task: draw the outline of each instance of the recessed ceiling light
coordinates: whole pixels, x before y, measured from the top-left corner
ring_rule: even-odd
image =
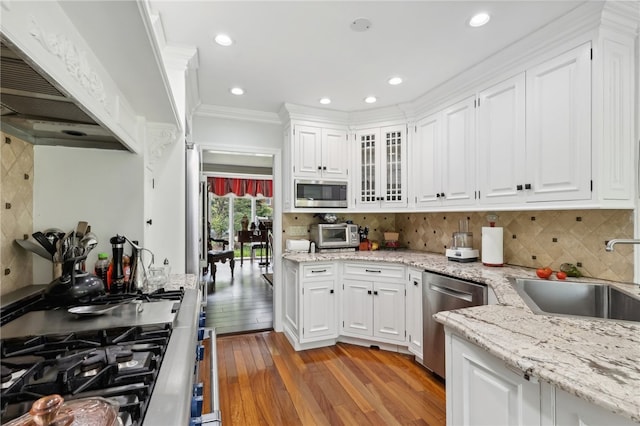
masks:
[[[319,100],[320,104],[327,105],[331,103],[331,99],[326,97],[324,97]]]
[[[402,78],[398,76],[395,76],[388,79],[388,84],[393,85],[398,85],[402,83],[403,81],[403,79]]]
[[[469,25],[473,27],[479,27],[484,25],[489,22],[490,18],[490,14],[483,12],[482,12],[473,16],[469,21]]]
[[[377,100],[378,99],[374,96],[369,96],[364,99],[365,102],[371,104],[371,103],[375,103]]]
[[[238,87],[233,87],[235,88],[231,88],[230,91],[233,94],[239,96],[244,94],[244,90],[242,88]]]
[[[216,43],[222,46],[229,46],[234,43],[233,42],[233,41],[228,35],[224,34],[217,34],[214,39]]]

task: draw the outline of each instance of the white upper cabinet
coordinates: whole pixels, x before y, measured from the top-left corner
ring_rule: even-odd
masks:
[[[590,44],[585,44],[553,59],[526,71],[526,100],[527,180],[523,189],[527,192],[527,201],[586,200],[591,198],[591,55]]]
[[[343,180],[348,178],[349,160],[349,150],[346,130],[297,125],[294,127],[293,166],[293,178],[319,179],[317,178]]]
[[[478,176],[480,204],[487,205],[508,203],[513,206],[534,202],[562,202],[591,199],[591,72],[590,45],[586,44],[532,68],[522,73],[480,92],[478,98]]]
[[[331,179],[348,179],[350,162],[348,138],[346,130],[324,128],[322,131],[322,147],[321,154],[323,171],[322,171],[323,177]]]
[[[412,162],[415,179],[413,182],[413,191],[415,195],[415,203],[419,206],[439,205],[442,194],[442,163],[440,160],[440,139],[442,121],[440,112],[427,117],[417,122],[415,128],[416,136],[414,140]]]
[[[478,96],[477,120],[478,148],[478,189],[481,204],[520,203],[524,194],[523,189],[526,177],[525,159],[526,155],[525,136],[525,74],[522,73],[480,92]]]
[[[475,119],[474,98],[470,97],[446,109],[443,114],[443,159],[445,166],[443,181],[444,200],[447,205],[474,204],[475,176]]]
[[[406,125],[401,125],[356,131],[355,139],[357,176],[355,181],[356,207],[364,209],[386,207],[402,207],[407,206],[407,154]]]
[[[474,105],[475,97],[470,97],[435,114],[429,116],[417,122],[415,129],[416,133],[412,165],[417,179],[413,182],[414,200],[417,207],[433,207],[457,205],[475,205],[475,114]]]

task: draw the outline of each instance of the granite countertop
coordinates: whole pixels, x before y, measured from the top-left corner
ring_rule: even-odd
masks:
[[[500,304],[442,312],[435,315],[436,320],[510,365],[530,375],[620,415],[640,423],[640,323],[585,318],[538,315],[533,313],[510,284],[508,277],[537,278],[533,269],[513,266],[497,267],[486,267],[479,262],[463,263],[448,261],[444,255],[421,252],[397,250],[391,251],[317,253],[284,253],[283,258],[298,262],[312,262],[342,260],[388,262],[401,264],[485,284],[493,290]],[[640,297],[640,289],[637,285],[585,278],[579,278],[583,282],[603,282]]]
[[[177,290],[182,287],[186,289],[197,289],[199,284],[197,278],[195,274],[171,274],[169,277],[169,282],[165,286],[165,290]]]

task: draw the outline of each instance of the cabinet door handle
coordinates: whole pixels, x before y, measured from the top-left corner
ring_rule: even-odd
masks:
[[[443,198],[445,197],[445,193],[444,192],[439,195]]]
[[[374,291],[373,294],[377,296],[378,295],[378,291]]]
[[[330,294],[334,294],[334,289],[331,289],[330,292]]]
[[[368,290],[368,294],[371,295],[372,293],[372,291],[370,290]]]
[[[380,273],[383,271],[379,270],[375,270],[365,269],[365,272],[372,273]]]
[[[325,166],[323,166],[323,170],[327,170],[327,167]]]
[[[526,190],[530,190],[532,187],[532,185],[530,184],[525,184],[525,188]]]
[[[322,166],[317,166],[318,171],[319,170],[322,170]]]
[[[516,188],[517,191],[519,191],[523,190],[523,186],[521,185],[517,185]]]
[[[418,286],[418,281],[414,281],[413,284],[416,286]]]
[[[327,272],[327,269],[324,269],[320,270],[311,270],[311,273],[322,273]]]

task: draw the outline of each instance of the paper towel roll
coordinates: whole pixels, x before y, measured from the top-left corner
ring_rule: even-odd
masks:
[[[482,227],[481,241],[482,245],[482,251],[481,253],[482,263],[487,266],[503,266],[503,227]]]

